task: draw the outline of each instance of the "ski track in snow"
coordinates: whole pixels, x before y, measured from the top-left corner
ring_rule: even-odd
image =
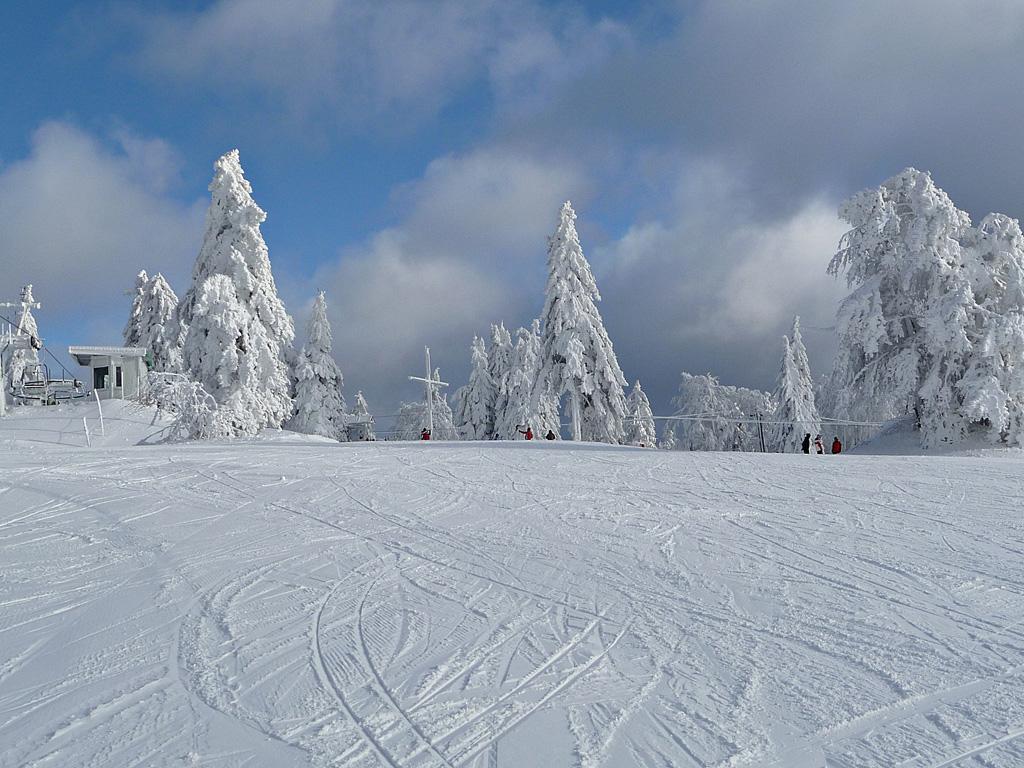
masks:
[[[503,766],[774,766],[778,768],[1005,766],[1024,765],[1024,458],[836,457],[693,454],[542,444],[333,445],[282,441],[206,445],[46,449],[6,440],[13,447],[0,458],[0,766],[367,766],[399,768],[499,768]]]

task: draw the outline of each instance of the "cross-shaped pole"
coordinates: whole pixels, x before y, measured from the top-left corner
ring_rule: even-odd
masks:
[[[431,367],[429,347],[425,347],[425,356],[426,374],[425,378],[409,376],[409,380],[422,382],[425,384],[427,408],[428,420],[428,433],[433,438],[433,396],[435,387],[446,386],[450,385],[434,377],[434,374]]]

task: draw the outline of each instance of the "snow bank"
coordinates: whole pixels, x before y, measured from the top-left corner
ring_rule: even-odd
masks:
[[[0,445],[22,447],[87,448],[85,421],[88,425],[92,448],[112,448],[159,442],[163,438],[170,421],[159,413],[155,407],[143,406],[133,402],[121,400],[102,401],[103,429],[100,420],[100,410],[94,399],[84,399],[53,406],[22,406],[11,409],[7,417],[0,420]]]
[[[941,456],[968,456],[998,458],[1020,458],[1024,453],[1021,448],[994,445],[980,432],[976,432],[954,445],[937,445],[927,449],[921,447],[920,431],[915,427],[914,418],[910,416],[890,421],[876,436],[857,446],[851,453],[863,455],[918,456],[922,455]]]

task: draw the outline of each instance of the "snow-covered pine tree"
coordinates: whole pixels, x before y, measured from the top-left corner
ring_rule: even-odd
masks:
[[[679,388],[679,393],[672,401],[676,407],[674,431],[677,447],[681,450],[719,451],[726,450],[735,450],[735,425],[728,420],[732,415],[732,409],[721,396],[721,387],[716,378],[710,375],[696,376],[683,371]]]
[[[664,425],[662,432],[662,438],[658,446],[661,450],[676,450],[678,447],[678,442],[676,437],[675,426],[674,422],[669,421]]]
[[[546,431],[537,412],[533,408],[533,396],[537,367],[537,346],[534,342],[535,337],[530,329],[520,328],[516,334],[516,342],[512,354],[506,390],[505,406],[497,416],[496,423],[497,434],[508,439],[520,439],[519,431],[530,426],[539,437],[543,437]]]
[[[369,411],[368,406],[362,391],[358,391],[352,414],[352,419],[348,431],[349,441],[374,441],[376,438],[373,427],[373,418]]]
[[[423,401],[402,403],[395,425],[394,432],[395,439],[405,441],[420,440],[422,431],[427,428],[429,421],[425,397]],[[453,411],[439,387],[432,387],[433,411],[433,429],[431,440],[459,440],[459,434],[454,424]],[[440,380],[439,368],[434,370],[434,380]]]
[[[695,376],[683,371],[678,396],[672,400],[677,409],[673,433],[679,450],[720,451],[760,451],[760,439],[755,416],[774,413],[776,406],[773,396],[757,390],[723,385],[712,375]]]
[[[623,388],[626,383],[596,304],[600,297],[590,266],[584,256],[575,225],[576,214],[568,200],[562,207],[558,227],[549,239],[548,260],[548,276],[544,309],[542,314],[543,332],[536,397],[568,397],[575,439],[603,442],[620,443],[623,438],[623,419],[627,410]]]
[[[468,384],[459,390],[455,399],[457,404],[455,421],[461,437],[465,440],[485,440],[490,438],[489,427],[493,429],[493,414],[490,406],[494,401],[494,387],[488,370],[489,362],[484,340],[474,336],[471,348],[471,370]]]
[[[821,431],[821,420],[815,404],[814,386],[806,351],[800,334],[799,315],[794,320],[791,339],[784,336],[783,356],[774,396],[777,405],[772,423],[767,430],[767,441],[771,450],[781,452],[798,452],[804,435],[810,433],[813,437]]]
[[[182,340],[177,331],[176,311],[178,298],[164,277],[159,273],[150,278],[145,271],[140,271],[137,277],[129,319],[123,331],[125,346],[146,348],[154,371],[176,373],[181,371],[182,357],[180,344]]]
[[[987,341],[1013,337],[991,332],[998,320],[987,307],[1002,306],[995,314],[1005,315],[1008,303],[1020,302],[994,274],[1001,269],[1019,272],[1020,252],[991,245],[1013,239],[1006,217],[988,217],[979,229],[971,229],[968,214],[961,212],[927,174],[909,168],[876,188],[856,194],[841,207],[840,214],[851,226],[828,270],[833,274],[844,273],[852,292],[842,303],[837,317],[840,345],[832,376],[839,415],[861,420],[884,420],[910,412],[916,413],[924,446],[963,439],[971,423],[983,410],[977,397],[972,407],[964,409],[965,398],[973,399],[964,389],[985,379],[979,375],[962,382],[972,364],[975,349]]]
[[[235,434],[254,434],[264,427],[279,427],[292,411],[286,362],[294,339],[294,325],[278,295],[266,246],[259,228],[267,216],[252,199],[251,186],[245,178],[236,149],[217,159],[203,244],[193,270],[192,284],[179,305],[177,316],[185,336],[183,350],[185,371],[214,397]]]
[[[783,336],[783,354],[774,394],[778,404],[774,417],[774,422],[769,429],[769,442],[772,452],[794,452],[794,435],[802,436],[807,433],[816,434],[811,427],[806,427],[796,420],[795,413],[799,408],[798,396],[799,390],[799,378],[794,361],[789,336]]]
[[[509,380],[511,371],[513,347],[511,335],[503,323],[491,325],[491,342],[488,352],[488,365],[487,370],[492,389],[488,403],[488,427],[486,440],[492,437],[509,440],[515,436],[503,433],[500,428],[503,414],[507,404]]]
[[[991,442],[1005,441],[1012,445],[1024,445],[1024,317],[1019,313],[1012,313],[992,321],[984,338],[974,345],[971,363],[962,379],[957,384],[957,389],[963,399],[962,412],[970,420],[983,426]]]
[[[434,387],[432,391],[433,403],[433,409],[434,431],[431,439],[440,440],[460,440],[459,434],[454,424],[453,414],[449,403],[441,387]],[[433,378],[437,381],[441,380],[439,368],[435,368]]]
[[[150,278],[147,294],[147,303],[148,333],[143,344],[150,352],[153,364],[153,370],[168,372],[180,372],[183,366],[182,349],[181,345],[183,340],[177,330],[177,316],[178,297],[162,274],[158,273]]]
[[[345,406],[343,394],[343,375],[331,353],[332,335],[327,313],[325,293],[321,290],[316,297],[308,326],[307,341],[297,356],[294,369],[295,385],[294,412],[288,424],[289,429],[302,433],[319,435],[342,441],[347,441]]]
[[[21,383],[23,379],[33,377],[37,375],[39,339],[38,327],[31,308],[31,304],[35,303],[32,284],[28,284],[23,287],[21,294],[22,309],[17,316],[16,334],[28,337],[30,341],[35,340],[24,348],[19,348],[12,351],[4,371],[3,391],[0,395],[6,397],[6,393]]]
[[[533,361],[533,368],[530,372],[530,377],[533,383],[533,388],[531,408],[531,418],[536,420],[530,423],[539,437],[544,437],[550,432],[554,434],[556,439],[560,439],[560,423],[558,398],[549,392],[540,391],[537,384],[540,373],[542,346],[542,338],[541,323],[539,319],[534,319],[531,325],[529,341],[530,346],[529,356]]]
[[[956,386],[963,399],[962,412],[971,421],[983,425],[990,441],[1005,441],[1011,444],[1024,444],[1024,237],[1017,221],[1002,214],[990,214],[965,237],[965,246],[977,256],[966,263],[975,268],[970,276],[978,306],[979,328],[967,371]]]
[[[149,285],[149,278],[146,270],[142,270],[137,274],[129,313],[129,317],[122,334],[125,347],[141,347],[142,343],[147,289]]]
[[[655,447],[657,443],[653,413],[648,399],[641,387],[640,381],[637,379],[627,399],[627,415],[624,423],[626,444],[643,447]]]

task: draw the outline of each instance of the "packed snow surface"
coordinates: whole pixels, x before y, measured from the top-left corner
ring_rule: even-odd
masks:
[[[288,437],[221,444],[129,445],[162,429],[151,413],[110,404],[105,436],[86,449],[80,415],[96,415],[86,407],[19,412],[0,422],[0,765],[7,766],[524,766],[1011,766],[1024,764],[1024,539],[1020,453],[1004,458],[706,454],[544,443],[335,444]]]

